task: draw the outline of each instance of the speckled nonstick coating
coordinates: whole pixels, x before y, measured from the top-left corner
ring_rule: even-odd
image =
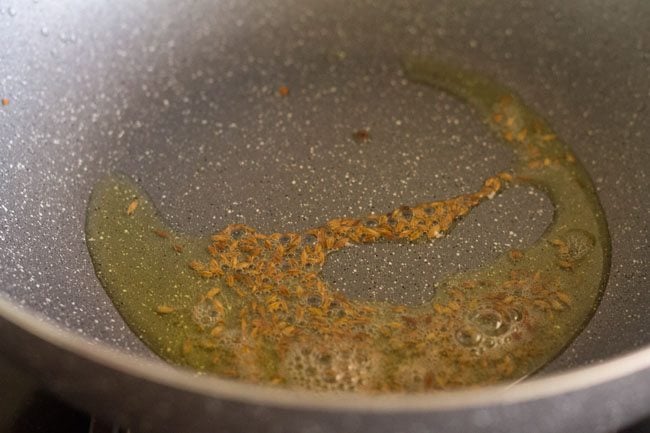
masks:
[[[3,348],[73,402],[145,430],[209,431],[218,419],[223,431],[433,431],[521,431],[523,421],[527,431],[605,431],[647,414],[650,403],[648,256],[648,169],[650,162],[648,107],[650,100],[650,2],[510,2],[176,1],[34,1],[0,3],[0,96],[10,102],[0,107],[0,329]],[[470,191],[485,177],[509,166],[512,157],[468,106],[446,94],[405,81],[400,64],[409,53],[427,56],[486,72],[518,92],[573,148],[594,180],[610,226],[613,253],[610,279],[596,315],[572,345],[533,379],[507,390],[483,389],[445,395],[340,399],[269,390],[181,373],[160,363],[125,325],[95,277],[84,241],[84,214],[91,187],[101,177],[116,170],[131,176],[148,191],[166,219],[177,229],[203,235],[233,222],[245,222],[265,231],[303,229],[337,216],[353,216]],[[474,211],[446,238],[428,247],[375,246],[331,257],[327,271],[349,295],[418,302],[433,291],[431,282],[457,270],[476,266],[510,248],[535,241],[553,215],[549,200],[541,193],[517,187]],[[368,127],[372,139],[361,143],[352,140],[352,132]],[[276,94],[282,84],[290,89],[287,98]]]

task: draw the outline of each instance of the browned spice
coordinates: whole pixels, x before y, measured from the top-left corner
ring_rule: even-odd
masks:
[[[352,134],[352,137],[356,142],[361,143],[370,140],[370,134],[368,130],[366,129],[359,129]]]
[[[507,254],[509,254],[509,258],[513,261],[518,261],[522,259],[524,255],[522,251],[517,249],[513,249]]]
[[[134,198],[128,206],[126,211],[127,215],[133,215],[139,204],[138,200]]]
[[[169,233],[161,229],[153,229],[152,232],[158,236],[162,238],[167,238],[169,237]]]
[[[408,346],[425,348],[427,341],[437,341],[457,318],[478,307],[456,287],[447,288],[448,300],[433,302],[431,312],[403,314],[408,310],[403,306],[380,307],[352,301],[330,289],[322,278],[320,271],[328,255],[349,245],[406,239],[411,242],[440,237],[459,219],[484,200],[494,197],[513,177],[508,173],[501,173],[487,179],[479,191],[443,201],[423,203],[415,206],[402,206],[384,214],[375,214],[360,218],[336,218],[302,233],[283,233],[263,234],[244,224],[232,224],[212,236],[212,242],[207,249],[211,257],[208,262],[192,260],[187,265],[202,278],[218,278],[213,286],[198,299],[192,313],[198,326],[206,332],[201,341],[183,343],[182,353],[189,355],[192,347],[205,344],[205,338],[214,339],[216,348],[225,336],[237,346],[234,356],[238,361],[228,369],[233,377],[240,377],[243,370],[262,368],[253,360],[263,355],[264,341],[273,341],[282,358],[289,356],[286,351],[297,342],[306,347],[318,347],[318,339],[326,337],[333,343],[348,344],[350,332],[355,327],[381,323],[380,330],[391,350],[405,350]],[[519,272],[501,286],[491,287],[491,294],[486,297],[491,306],[482,306],[488,317],[510,318],[512,308],[519,312],[515,319],[532,326],[538,319],[530,312],[536,310],[545,314],[566,309],[571,301],[567,294],[553,290],[541,274]],[[474,345],[474,329],[468,327],[466,333],[457,335],[460,346],[445,344],[443,348],[461,360],[468,356],[465,347]],[[244,303],[235,318],[221,300],[228,290]],[[486,361],[506,376],[514,371],[513,359],[506,358]],[[360,352],[377,343],[365,332],[357,332],[353,335]],[[437,378],[426,382],[432,387],[449,387],[452,371],[440,371]],[[462,290],[473,290],[491,284],[484,281],[466,280],[461,283]],[[511,250],[511,260],[521,260],[524,254],[518,250]],[[538,293],[537,297],[513,294],[523,289]],[[229,325],[235,319],[239,336],[234,336]],[[459,375],[455,380],[463,382],[470,380]],[[167,312],[163,305],[157,311]]]
[[[167,305],[160,305],[156,307],[156,312],[160,314],[168,314],[173,312],[176,310],[172,307]]]

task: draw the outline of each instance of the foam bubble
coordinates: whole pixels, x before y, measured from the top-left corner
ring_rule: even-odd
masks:
[[[572,261],[578,261],[586,257],[593,249],[595,245],[595,239],[593,235],[585,230],[574,229],[568,231],[563,235],[563,239],[568,249],[567,258]]]
[[[509,328],[509,322],[505,320],[502,314],[496,310],[487,308],[480,310],[472,316],[471,321],[485,334],[491,336],[500,336],[507,332]]]
[[[197,304],[192,308],[192,318],[197,324],[203,328],[207,328],[215,326],[222,319],[221,315],[214,307],[213,303],[209,299],[205,299]]]
[[[368,386],[373,376],[378,373],[378,358],[346,343],[338,345],[332,345],[332,347],[319,347],[309,351],[301,350],[296,346],[290,348],[283,362],[283,369],[288,372],[291,380],[313,389],[320,389],[336,391],[350,391]]]
[[[482,339],[481,333],[475,328],[471,326],[464,326],[455,333],[455,337],[458,342],[462,345],[466,347],[470,347],[478,345]]]

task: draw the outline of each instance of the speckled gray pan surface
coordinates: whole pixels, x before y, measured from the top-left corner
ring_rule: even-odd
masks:
[[[39,313],[65,328],[120,349],[151,356],[120,318],[95,276],[84,241],[85,208],[92,185],[102,176],[117,171],[129,174],[148,191],[164,216],[177,229],[193,233],[211,233],[232,222],[245,222],[266,231],[308,228],[333,217],[362,215],[403,204],[448,197],[477,188],[483,178],[509,165],[512,157],[468,106],[441,92],[406,82],[399,66],[403,56],[415,53],[477,69],[506,83],[544,116],[566,142],[570,143],[592,176],[609,222],[613,245],[612,272],[600,307],[584,333],[546,371],[565,369],[624,353],[649,343],[648,238],[650,127],[648,105],[650,98],[650,3],[643,1],[386,2],[316,1],[8,1],[0,3],[0,97],[10,100],[0,111],[0,293],[18,304]],[[435,281],[452,272],[477,266],[511,247],[535,241],[552,216],[550,201],[540,193],[520,186],[479,208],[447,237],[431,245],[412,247],[389,245],[359,248],[333,257],[325,270],[327,278],[352,296],[419,302],[431,293]],[[361,127],[370,130],[371,140],[358,143],[350,135]],[[276,90],[285,84],[291,93],[282,99]]]

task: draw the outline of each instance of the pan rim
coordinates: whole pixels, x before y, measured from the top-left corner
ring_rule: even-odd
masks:
[[[457,390],[426,394],[386,394],[378,395],[356,394],[319,394],[315,392],[274,388],[224,379],[214,376],[198,376],[189,370],[119,351],[103,342],[92,342],[80,335],[55,325],[43,316],[24,307],[18,307],[5,297],[0,295],[0,319],[5,320],[46,343],[73,354],[85,361],[127,375],[159,385],[184,391],[210,398],[282,408],[352,412],[362,411],[392,413],[403,412],[428,412],[438,410],[452,410],[520,403],[561,395],[604,384],[644,370],[650,371],[650,344],[629,352],[596,364],[584,366],[513,384],[488,386],[475,389]]]

